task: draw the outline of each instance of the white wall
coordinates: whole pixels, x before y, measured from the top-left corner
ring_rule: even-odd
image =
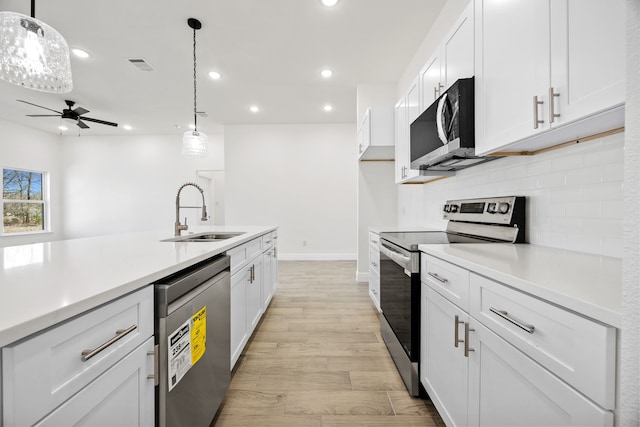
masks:
[[[400,193],[400,206],[407,211],[416,203],[422,202],[422,225],[443,229],[447,221],[442,220],[442,206],[447,199],[517,195],[527,196],[527,213],[526,236],[530,243],[597,254],[621,257],[623,253],[623,206],[624,134],[621,133],[533,156],[507,157],[459,171],[456,176],[419,186],[413,186]],[[402,225],[415,225],[413,218],[411,223]]]
[[[224,144],[223,135],[209,135],[209,156],[205,159],[186,159],[181,154],[181,135],[139,136],[87,136],[62,138],[62,161],[64,188],[62,193],[64,221],[64,238],[72,238],[136,231],[165,229],[169,238],[173,235],[173,225],[175,221],[175,198],[178,189],[184,182],[196,182],[196,170],[209,170],[224,169]],[[195,188],[187,187],[182,191],[183,203],[202,205],[200,194]],[[196,225],[199,210],[181,210],[181,217],[189,216],[188,224]]]
[[[50,210],[50,223],[51,233],[34,234],[19,236],[7,236],[0,239],[0,246],[8,246],[61,239],[63,222],[61,198],[63,176],[60,164],[60,146],[59,137],[9,122],[0,120],[0,168],[12,168],[32,170],[47,172],[49,176]]]
[[[623,279],[623,303],[621,357],[620,376],[620,418],[617,424],[626,426],[640,425],[640,262],[640,113],[640,3],[636,0],[627,0],[627,87],[625,131],[625,197]]]
[[[356,185],[357,163],[356,130],[354,124],[330,124],[326,125],[277,125],[225,126],[226,206],[227,225],[275,225],[280,227],[278,245],[280,259],[355,259],[356,247]]]

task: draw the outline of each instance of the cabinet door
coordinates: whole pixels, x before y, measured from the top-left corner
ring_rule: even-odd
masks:
[[[275,293],[277,287],[278,279],[278,265],[277,250],[277,246],[274,246],[272,251],[271,262],[271,275],[270,286],[272,298]]]
[[[468,360],[464,353],[464,329],[465,323],[469,320],[467,314],[441,296],[423,282],[421,288],[421,341],[420,374],[421,381],[441,416],[447,425],[460,426],[468,425],[467,417],[468,407]]]
[[[146,377],[154,373],[153,348],[153,338],[149,338],[147,341],[78,393],[36,424],[36,426],[146,426],[152,427],[154,423],[154,380]]]
[[[471,2],[456,23],[443,42],[441,49],[442,63],[442,74],[441,81],[445,88],[449,88],[455,81],[461,78],[468,78],[474,76],[474,29],[473,2]]]
[[[535,362],[478,322],[472,319],[471,348],[469,363],[469,425],[488,426],[598,426],[613,425],[613,413],[599,407]]]
[[[250,335],[259,322],[262,312],[262,286],[263,272],[262,255],[250,262],[248,266],[249,272],[248,280],[244,283],[247,289],[247,298],[246,302],[247,308],[247,317],[248,335]]]
[[[548,129],[548,120],[544,118],[548,107],[547,98],[550,80],[549,35],[549,3],[538,0],[476,0],[475,7],[476,77],[475,81],[476,91],[476,152],[482,154],[493,152],[506,145]],[[534,95],[544,104],[536,105],[538,119],[545,123],[535,123],[534,104]]]
[[[557,96],[552,100],[557,117],[548,116],[544,118],[556,124],[563,124],[612,107],[624,103],[625,97],[625,0],[555,0],[551,2],[551,85]]]
[[[241,271],[239,271],[231,277],[230,312],[230,328],[231,368],[233,368],[239,357],[248,338],[247,315],[247,308],[246,304],[247,298],[247,288],[245,284],[248,280],[249,276],[249,269],[246,265]]]
[[[403,96],[395,105],[395,183],[401,183],[405,177],[405,172],[408,167],[409,154],[407,113],[406,96]]]
[[[420,112],[425,111],[441,94],[444,88],[443,81],[441,77],[441,63],[439,50],[437,50],[435,54],[428,60],[426,64],[420,72],[420,85],[421,89]]]
[[[273,265],[272,261],[273,253],[274,249],[270,249],[262,255],[262,259],[263,275],[261,284],[262,290],[262,311],[266,310],[271,300],[272,296],[272,287],[271,283],[272,279],[272,269]]]

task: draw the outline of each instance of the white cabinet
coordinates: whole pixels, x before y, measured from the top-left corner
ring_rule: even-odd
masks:
[[[359,155],[359,160],[393,160],[395,151],[394,142],[394,111],[393,107],[373,107],[366,110],[358,131]]]
[[[153,287],[149,286],[140,290],[2,349],[2,425],[32,425],[40,421],[44,425],[154,425],[154,414]]]
[[[421,90],[420,112],[426,110],[437,98],[457,80],[461,78],[474,77],[474,23],[473,2],[470,3],[447,34],[438,47],[419,73]]]
[[[149,374],[153,372],[153,355],[154,347],[153,338],[149,338],[147,341],[86,387],[82,392],[77,394],[61,405],[34,426],[127,426],[131,427],[144,426],[152,427],[154,423],[154,403],[155,389],[153,380],[147,378]]]
[[[369,232],[369,294],[377,310],[380,311],[380,263],[379,240],[379,233]]]
[[[231,257],[230,336],[231,356],[230,366],[232,370],[269,304],[277,285],[277,231],[273,231],[230,250],[226,253]]]
[[[615,393],[615,328],[607,326],[429,255],[421,254],[421,382],[447,425],[510,426],[527,425],[550,426],[612,425]]]
[[[423,282],[421,286],[421,346],[420,377],[422,383],[441,416],[447,425],[461,426],[468,425],[468,364],[460,340],[463,336],[464,325],[468,324],[468,314],[444,298]],[[454,331],[458,334],[457,338]]]
[[[503,149],[536,149],[623,126],[622,110],[611,110],[623,104],[625,75],[624,0],[557,0],[552,1],[524,0],[506,2],[499,0],[475,0],[476,150],[480,155]],[[609,111],[607,114],[586,122],[578,122],[588,116]],[[525,143],[510,146],[519,140]],[[575,126],[563,127],[574,122]],[[548,132],[553,128],[559,131]]]

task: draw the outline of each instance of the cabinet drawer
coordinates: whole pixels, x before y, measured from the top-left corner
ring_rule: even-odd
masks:
[[[450,301],[465,311],[469,311],[469,271],[447,262],[423,253],[421,253],[421,280],[434,289]]]
[[[370,247],[369,250],[369,262],[370,268],[374,270],[378,275],[379,273],[380,257],[380,253],[378,249],[376,247],[375,249]]]
[[[277,240],[277,235],[275,231],[266,234],[262,236],[262,247],[265,251],[266,250],[274,246]]]
[[[49,330],[2,349],[3,425],[31,425],[60,405],[86,386],[153,335],[153,287],[149,286],[56,326]],[[82,353],[86,350],[95,350],[117,336],[121,337],[83,362]],[[117,331],[131,330],[125,334]]]
[[[500,336],[606,409],[614,409],[615,387],[615,361],[616,329],[599,323],[509,287],[475,274],[471,274],[471,315]]]
[[[231,257],[230,261],[231,273],[232,275],[238,271],[252,259],[259,254],[262,253],[262,244],[263,238],[260,237],[243,244],[226,252]]]
[[[373,247],[378,247],[379,245],[379,234],[371,232],[369,232],[369,245]]]

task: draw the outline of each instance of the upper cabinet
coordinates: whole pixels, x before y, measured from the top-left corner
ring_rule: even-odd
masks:
[[[393,160],[395,151],[394,142],[394,107],[374,107],[367,109],[358,131],[359,160]]]
[[[421,89],[421,104],[420,112],[426,110],[436,99],[458,79],[474,77],[474,5],[472,1],[464,11],[431,57],[419,73],[419,77]]]
[[[624,0],[556,0],[550,1],[530,0],[506,1],[500,0],[475,0],[476,153],[480,155],[498,151],[529,151],[620,127],[624,125],[625,43]]]
[[[410,169],[410,124],[423,112],[452,84],[459,78],[474,77],[474,5],[471,1],[469,5],[463,12],[441,43],[412,82],[396,105],[396,183],[423,183],[442,177],[438,175],[422,176],[418,170]]]

